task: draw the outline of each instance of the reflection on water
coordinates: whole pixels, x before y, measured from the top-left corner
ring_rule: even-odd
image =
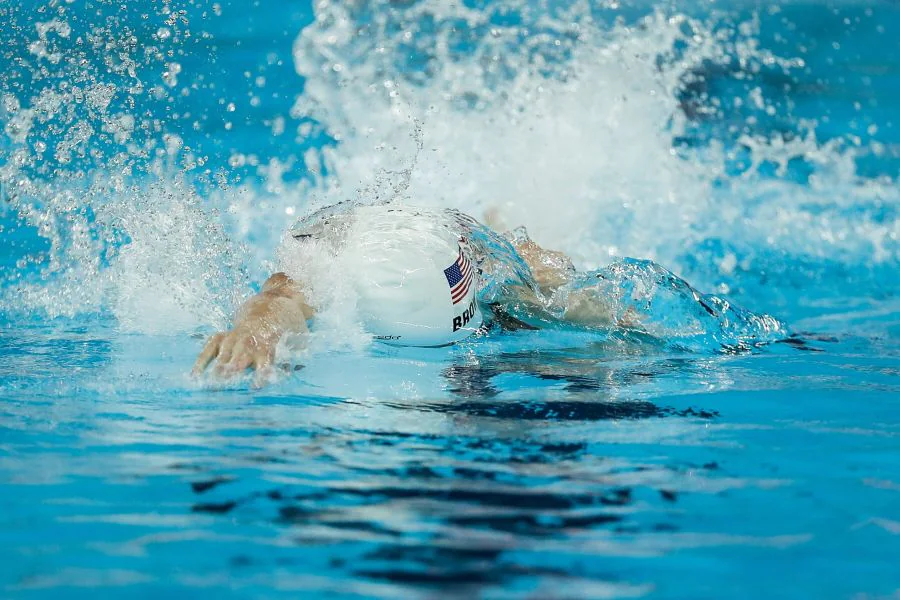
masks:
[[[310,435],[291,436],[292,444],[274,443],[279,452],[238,459],[264,463],[266,472],[283,474],[277,486],[256,480],[248,490],[247,482],[217,474],[191,477],[191,489],[197,497],[190,507],[193,512],[255,521],[261,518],[274,524],[291,544],[317,547],[336,556],[331,566],[336,576],[384,581],[421,590],[440,585],[465,582],[469,594],[491,585],[576,578],[568,564],[553,564],[552,554],[571,552],[587,556],[646,551],[625,549],[638,537],[670,534],[681,529],[676,517],[681,480],[689,475],[695,482],[716,477],[718,464],[671,464],[595,454],[589,441],[567,440],[560,421],[660,417],[675,414],[676,409],[660,409],[650,402],[574,399],[548,403],[431,401],[421,410],[412,404],[391,403],[392,411],[415,412],[414,419],[395,418],[405,424],[431,421],[437,411],[454,422],[441,436],[430,433],[432,427],[393,429],[387,417],[367,419],[336,405],[344,424],[329,421],[327,429],[310,422]],[[488,365],[454,365],[444,370],[449,380],[479,378],[491,372]],[[522,418],[548,423],[521,427]],[[510,427],[497,427],[496,419],[511,420]],[[591,574],[601,583],[613,573]],[[508,356],[491,364],[501,368]],[[375,413],[363,405],[354,409]]]
[[[157,479],[156,489],[190,490],[189,497],[172,508],[214,521],[190,522],[194,529],[219,530],[231,523],[268,524],[279,544],[316,548],[329,557],[325,573],[330,577],[392,584],[390,594],[459,582],[472,594],[515,582],[528,586],[574,586],[572,595],[589,596],[598,586],[624,594],[643,589],[617,580],[609,569],[580,573],[559,556],[618,554],[637,536],[669,535],[682,529],[674,515],[687,473],[696,481],[717,477],[718,465],[634,459],[596,453],[594,446],[604,438],[603,431],[567,435],[567,422],[610,421],[670,417],[682,422],[681,436],[718,413],[704,408],[660,406],[649,400],[620,398],[623,389],[661,377],[688,376],[705,370],[697,359],[634,354],[631,361],[604,359],[593,347],[550,351],[503,351],[483,356],[462,352],[440,367],[449,395],[416,401],[372,398],[321,402],[266,392],[260,405],[238,405],[211,395],[216,414],[191,407],[168,411],[131,399],[116,409],[128,419],[115,418],[107,406],[93,416],[80,416],[102,432],[81,442],[103,447],[112,463],[120,463],[131,450],[166,439],[170,455],[184,455],[163,465],[158,445],[152,461],[131,463],[131,477]],[[229,557],[231,568],[248,568],[268,560],[264,547],[251,544]],[[158,540],[139,539],[104,547],[109,558],[152,550]],[[92,479],[123,476],[122,466],[82,465],[80,476]],[[509,393],[533,396],[525,402],[502,398]],[[642,432],[641,436],[672,436],[668,431]],[[303,564],[289,560],[281,564],[305,571]]]
[[[4,338],[3,351],[11,370],[0,389],[2,528],[18,561],[0,580],[6,592],[167,581],[171,591],[243,588],[290,595],[314,593],[394,597],[425,597],[450,584],[460,596],[499,596],[502,590],[529,591],[543,597],[628,597],[678,583],[678,560],[695,568],[718,555],[753,556],[771,569],[812,542],[817,505],[827,496],[827,483],[811,489],[804,482],[818,457],[816,435],[838,440],[853,434],[852,421],[841,426],[840,406],[828,428],[787,424],[795,381],[777,376],[783,360],[797,373],[807,368],[829,385],[865,375],[896,391],[896,374],[850,370],[851,357],[796,351],[790,343],[777,352],[738,356],[677,355],[635,345],[628,353],[588,342],[524,351],[513,336],[441,354],[378,349],[368,356],[333,355],[319,358],[267,390],[202,388],[183,376],[196,342],[179,349],[172,339],[128,336],[82,338],[79,334],[34,330],[27,347]],[[897,493],[885,485],[856,492],[858,511],[880,523],[893,523],[873,495]],[[867,439],[867,456],[886,456],[898,430],[886,425]],[[43,369],[22,370],[39,355],[52,357],[72,375],[65,381]],[[43,563],[27,557],[50,543],[61,548]],[[874,526],[854,533],[863,539],[887,530]],[[710,572],[713,581],[728,582],[728,572]],[[811,520],[785,518],[808,511]],[[53,524],[51,532],[26,523]],[[343,388],[329,384],[333,377],[346,381]]]
[[[673,415],[712,418],[718,414],[714,411],[690,408],[681,410],[658,406],[652,402],[620,397],[617,391],[651,382],[660,376],[695,375],[710,362],[698,357],[644,356],[645,360],[623,361],[622,356],[610,355],[604,344],[592,344],[587,347],[553,351],[532,350],[515,352],[504,352],[483,356],[473,355],[444,369],[442,374],[447,379],[449,392],[468,402],[454,402],[449,410],[475,415],[512,419],[594,420],[615,419],[635,419]],[[525,376],[553,384],[561,393],[561,397],[516,403],[495,403],[490,400],[510,390],[508,384],[503,391],[493,382],[498,378],[508,383],[511,375]],[[633,350],[635,360],[641,355]]]

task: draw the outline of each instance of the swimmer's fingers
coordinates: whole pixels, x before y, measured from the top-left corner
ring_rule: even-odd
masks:
[[[274,353],[274,347],[267,343],[267,339],[252,335],[241,336],[233,343],[227,363],[222,359],[216,372],[226,375],[236,374],[244,371],[249,368],[257,369],[270,363]]]
[[[243,336],[236,331],[232,331],[224,338],[221,344],[218,357],[217,365],[215,369],[216,374],[221,376],[227,372],[229,363],[231,362],[236,350],[238,350],[243,341]]]
[[[268,364],[260,368],[257,368],[254,377],[253,385],[257,388],[261,388],[275,379],[275,371],[271,364]]]
[[[223,338],[225,337],[225,333],[218,333],[210,337],[210,338],[198,357],[192,369],[192,375],[198,375],[203,372],[212,361],[218,356]]]
[[[260,348],[255,354],[253,358],[253,365],[255,369],[260,370],[266,369],[271,367],[274,361],[274,348]]]
[[[257,387],[261,387],[267,383],[272,379],[274,372],[273,366],[275,351],[274,345],[273,347],[259,347],[254,355],[253,365],[256,371],[253,384]]]
[[[235,373],[241,372],[250,367],[255,368],[258,358],[267,345],[267,340],[257,334],[249,334],[240,338],[234,345],[229,363],[225,369],[230,372]]]
[[[252,365],[254,361],[253,354],[242,347],[235,351],[230,362],[227,366],[227,371],[233,373],[238,373],[242,372]]]

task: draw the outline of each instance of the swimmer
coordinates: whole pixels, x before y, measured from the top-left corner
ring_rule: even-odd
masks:
[[[595,272],[578,273],[569,257],[561,252],[545,249],[530,239],[524,228],[501,234],[458,211],[427,209],[392,203],[375,206],[354,206],[342,203],[301,219],[286,235],[279,250],[280,271],[268,277],[259,293],[245,302],[237,312],[232,330],[212,335],[197,359],[192,373],[199,374],[215,361],[215,375],[231,376],[253,368],[260,378],[271,372],[279,342],[304,336],[317,316],[337,294],[354,294],[360,322],[376,341],[401,346],[437,347],[452,344],[492,330],[540,329],[548,327],[633,331],[665,337],[682,330],[717,332],[736,323],[753,324],[749,336],[779,332],[780,323],[765,315],[758,317],[715,297],[699,294],[685,282],[649,260],[624,262]],[[656,320],[636,289],[667,295],[659,304],[681,302],[687,323],[674,322],[671,314]]]

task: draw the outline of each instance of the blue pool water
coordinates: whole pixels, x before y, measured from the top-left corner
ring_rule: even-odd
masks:
[[[892,598],[900,593],[900,171],[900,7],[895,3],[676,4],[495,1],[330,3],[87,0],[81,3],[0,1],[0,207],[0,597],[215,597]],[[187,373],[207,334],[226,326],[234,308],[269,271],[280,234],[298,216],[334,200],[390,197],[493,217],[571,255],[580,269],[600,268],[621,255],[654,259],[698,288],[787,322],[793,337],[746,351],[562,330],[506,333],[442,349],[406,349],[360,343],[352,312],[330,312],[290,371],[260,390],[245,379],[223,383],[192,379]]]

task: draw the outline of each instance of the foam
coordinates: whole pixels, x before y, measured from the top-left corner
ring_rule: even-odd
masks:
[[[559,18],[533,15],[523,3],[500,3],[479,11],[428,1],[390,11],[379,3],[354,11],[341,3],[317,2],[317,21],[302,32],[295,45],[296,69],[307,79],[306,92],[297,102],[295,115],[316,117],[341,144],[322,151],[331,176],[328,187],[345,193],[371,185],[379,173],[400,170],[413,154],[413,123],[421,123],[423,146],[406,192],[415,202],[456,207],[482,218],[487,213],[509,227],[526,223],[537,242],[569,252],[581,267],[597,267],[620,255],[653,258],[677,270],[685,266],[683,250],[712,237],[727,237],[748,248],[780,247],[786,252],[864,263],[898,261],[898,225],[840,212],[843,207],[899,200],[895,181],[864,180],[855,173],[857,149],[837,142],[819,143],[813,123],[799,123],[804,135],[793,138],[744,134],[736,142],[750,154],[749,166],[733,174],[734,151],[714,142],[695,149],[676,148],[676,140],[690,132],[680,92],[714,65],[730,67],[736,59],[747,72],[768,68],[789,72],[804,65],[802,58],[780,58],[758,47],[755,22],[722,25],[657,11],[632,24],[604,24],[576,6]],[[802,159],[814,169],[808,184],[791,183],[786,174],[788,162]],[[773,111],[759,88],[753,88],[746,101]],[[522,21],[520,26],[499,26],[497,14],[509,13]],[[421,69],[410,71],[404,55],[419,52]],[[709,102],[694,111],[716,114],[716,104]],[[720,255],[723,274],[735,257]],[[775,164],[775,177],[762,174]]]

